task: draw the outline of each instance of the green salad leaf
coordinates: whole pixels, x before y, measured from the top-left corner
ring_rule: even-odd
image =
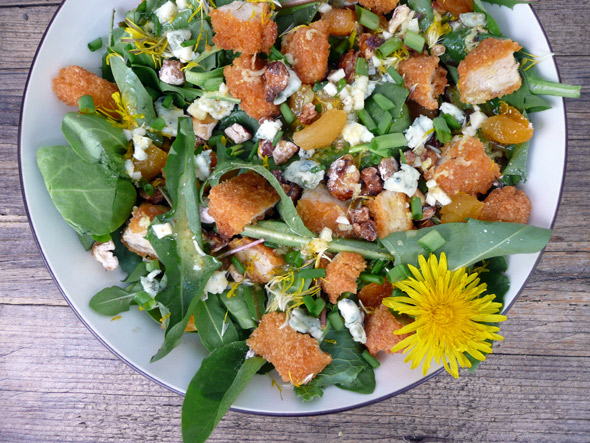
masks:
[[[229,408],[257,372],[267,362],[260,357],[246,358],[248,347],[244,341],[228,344],[214,351],[202,361],[201,365],[188,387],[182,409],[182,429],[183,441],[196,443],[205,442]]]
[[[481,0],[473,0],[474,12],[483,13],[486,18],[486,27],[491,34],[496,37],[503,37],[501,30],[499,26],[495,20],[487,11],[483,5]]]
[[[513,146],[509,156],[509,161],[502,171],[502,175],[501,182],[507,185],[513,186],[524,180],[525,182],[527,178],[527,162],[530,145],[530,141]]]
[[[251,329],[257,327],[258,323],[261,319],[265,312],[266,295],[264,289],[258,285],[247,286],[238,284],[232,296],[228,296],[227,291],[219,297],[220,301],[227,309],[232,317],[239,325],[243,329]]]
[[[194,313],[194,322],[198,332],[201,341],[207,350],[211,352],[225,345],[239,340],[239,335],[237,329],[224,306],[220,303],[219,296],[215,294],[209,294],[207,298],[197,304]]]

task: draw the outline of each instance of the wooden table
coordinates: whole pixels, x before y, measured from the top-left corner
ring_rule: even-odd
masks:
[[[553,237],[537,269],[502,328],[507,341],[497,345],[491,358],[477,372],[477,376],[464,375],[457,382],[444,374],[407,393],[361,409],[338,414],[303,418],[268,417],[229,412],[212,436],[212,441],[356,441],[360,440],[439,441],[443,440],[514,441],[581,441],[590,439],[590,209],[590,141],[588,95],[568,102],[569,146],[566,183]],[[30,231],[20,193],[17,158],[17,138],[20,107],[25,81],[36,48],[59,2],[54,0],[2,0],[0,7],[0,85],[0,163],[4,185],[0,201],[0,441],[38,442],[43,441],[179,441],[182,398],[142,377],[112,355],[86,329],[65,302],[46,269]],[[587,34],[590,8],[580,0],[541,0],[534,6],[547,30],[564,82],[590,86],[590,39]]]

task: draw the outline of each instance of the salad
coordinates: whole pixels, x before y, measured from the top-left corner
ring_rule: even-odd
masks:
[[[373,393],[379,363],[396,351],[406,354],[405,362],[427,373],[435,362],[456,378],[461,368],[476,369],[498,339],[508,285],[506,255],[539,252],[549,240],[550,230],[527,225],[532,203],[517,185],[526,179],[529,148],[535,129],[527,117],[550,107],[541,95],[578,97],[581,88],[544,81],[534,71],[538,59],[502,33],[480,0],[373,0],[321,2],[287,1],[144,0],[101,38],[87,44],[91,51],[103,51],[101,77],[77,66],[64,67],[52,81],[57,98],[79,109],[64,115],[62,129],[68,145],[40,147],[37,154],[38,165],[55,206],[89,252],[109,272],[120,268],[127,276],[121,285],[102,289],[89,302],[94,311],[115,318],[135,305],[163,327],[163,342],[151,361],[162,359],[180,343],[185,333],[196,333],[209,353],[188,388],[181,415],[185,441],[204,441],[252,377],[271,371],[303,401],[314,401],[330,386],[361,393]],[[510,7],[523,1],[487,0]]]

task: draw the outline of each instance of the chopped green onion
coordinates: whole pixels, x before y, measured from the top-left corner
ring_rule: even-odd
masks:
[[[359,118],[363,124],[368,130],[372,132],[377,129],[377,125],[373,119],[370,115],[365,109],[360,109],[357,114]]]
[[[150,122],[150,127],[154,129],[156,131],[160,131],[166,127],[166,121],[161,117],[159,117]]]
[[[436,137],[439,142],[443,144],[450,142],[452,138],[451,130],[450,130],[444,117],[438,115],[433,121],[434,128],[436,132]]]
[[[345,78],[343,78],[339,80],[337,84],[337,90],[338,92],[342,91],[342,89],[346,86],[347,82]]]
[[[258,141],[252,148],[252,149],[249,154],[247,160],[249,162],[251,162],[254,157],[258,152],[258,150],[260,142]]]
[[[294,114],[287,103],[285,102],[280,105],[280,110],[284,119],[286,123],[290,125],[294,122],[296,118]]]
[[[181,43],[181,47],[188,47],[195,46],[197,43],[197,39],[192,39],[194,40],[189,40]]]
[[[103,44],[103,41],[100,37],[88,43],[88,48],[91,52],[95,52],[102,48]]]
[[[240,274],[245,274],[246,270],[246,269],[242,262],[234,255],[233,254],[231,260],[233,265]]]
[[[281,140],[283,136],[284,132],[284,131],[280,130],[282,131],[277,132],[277,133],[273,139],[272,144],[274,146],[276,146]]]
[[[229,150],[228,154],[232,156],[237,156],[243,154],[245,151],[243,144],[238,144],[233,146],[229,149]]]
[[[303,297],[303,301],[306,307],[310,314],[314,315],[314,314],[316,310],[316,303],[313,297],[309,295],[307,295]]]
[[[402,164],[406,164],[407,162],[404,154],[403,151],[400,150],[399,152],[400,154],[400,161]]]
[[[375,14],[368,10],[356,5],[355,8],[357,20],[360,24],[372,30],[378,29],[380,22],[379,16]]]
[[[407,142],[405,137],[403,133],[394,133],[375,137],[371,141],[371,146],[376,150],[380,150],[384,149],[401,147],[406,146]]]
[[[167,95],[164,100],[163,99],[162,105],[164,108],[169,109],[173,101],[174,97],[171,95]]]
[[[155,189],[153,185],[149,183],[146,183],[142,188],[145,193],[151,196],[153,196],[155,193]]]
[[[404,81],[404,79],[392,65],[391,67],[387,68],[387,72],[393,80],[397,85],[403,85]]]
[[[364,76],[368,76],[368,65],[366,60],[362,57],[358,57],[355,69],[355,74],[357,75]]]
[[[375,275],[377,275],[381,272],[384,267],[386,263],[386,261],[384,260],[377,260],[373,266],[371,270],[371,273]]]
[[[85,95],[81,97],[80,97],[78,101],[78,105],[81,113],[84,114],[92,114],[96,112],[96,110],[93,98],[89,95]]]
[[[110,234],[107,234],[103,235],[92,235],[92,237],[96,242],[101,243],[105,243],[110,241],[111,240],[111,236]]]
[[[390,283],[394,283],[398,281],[404,280],[412,276],[407,266],[402,264],[396,266],[389,271],[387,275],[387,279]]]
[[[453,116],[449,114],[443,114],[442,116],[447,124],[451,129],[456,130],[461,129],[462,126],[460,122]]]
[[[268,241],[266,241],[262,244],[265,244],[263,245],[272,249],[276,249],[280,247],[277,243],[272,242]]]
[[[366,283],[370,283],[383,284],[384,282],[384,278],[380,276],[369,273],[363,272],[360,275],[359,279],[364,282]]]
[[[435,251],[441,247],[446,243],[446,239],[437,231],[433,230],[428,233],[418,240],[418,244],[426,250],[431,253]]]
[[[269,60],[276,61],[283,61],[284,63],[288,63],[287,58],[274,46],[272,46],[270,51]]]
[[[380,108],[384,110],[384,111],[388,111],[394,108],[395,108],[395,104],[393,102],[383,95],[379,93],[374,93],[373,98]]]
[[[298,268],[302,266],[304,262],[304,261],[300,252],[300,251],[293,250],[288,252],[284,255],[284,259],[286,263],[296,268]]]
[[[329,81],[325,81],[321,82],[316,82],[313,87],[312,90],[315,92],[317,92],[321,90],[325,87],[328,82]]]
[[[342,318],[337,310],[334,310],[327,315],[327,318],[330,323],[335,330],[338,331],[344,329],[345,326]]]
[[[410,48],[415,50],[420,53],[421,53],[425,44],[425,39],[419,34],[415,32],[408,30],[404,38],[404,43]]]
[[[380,362],[373,357],[368,351],[369,350],[364,350],[362,354],[361,355],[366,362],[373,368],[377,369],[380,365]]]
[[[324,278],[326,275],[326,270],[322,268],[317,268],[319,269],[305,269],[295,273],[295,278],[307,279],[320,278]]]
[[[384,113],[379,122],[377,126],[377,132],[381,135],[387,134],[388,130],[393,120],[392,114],[387,111],[384,111]]]
[[[392,53],[398,50],[402,47],[402,42],[400,38],[393,37],[384,42],[381,46],[379,46],[376,50],[382,57],[386,57]]]
[[[321,104],[319,103],[315,105],[315,109],[317,113],[321,114],[323,112],[323,108]]]
[[[412,218],[415,220],[421,220],[423,216],[422,204],[422,200],[418,197],[412,197],[411,202],[411,208]]]
[[[209,79],[215,78],[219,78],[223,77],[223,73],[224,67],[220,67],[211,71],[205,72],[198,72],[190,70],[185,71],[185,76],[186,82],[199,86]]]

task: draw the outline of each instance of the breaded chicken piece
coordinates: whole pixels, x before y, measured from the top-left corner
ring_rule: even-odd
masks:
[[[380,351],[384,351],[390,354],[394,354],[391,349],[410,334],[396,335],[395,331],[401,328],[405,325],[390,312],[389,308],[381,304],[375,309],[374,313],[366,316],[364,326],[367,337],[366,346],[371,355],[375,356]]]
[[[363,257],[359,253],[345,252],[341,252],[335,256],[333,260],[326,266],[326,277],[321,280],[321,285],[324,292],[328,294],[331,303],[336,303],[339,296],[345,292],[357,293],[357,285],[356,281],[359,277],[361,272],[366,268],[366,263]]]
[[[253,55],[261,52],[268,53],[278,36],[277,25],[270,17],[270,5],[266,3],[254,3],[239,1],[234,1],[211,11],[210,15],[214,33],[213,42],[219,47],[226,50],[233,50],[240,53]]]
[[[347,36],[351,34],[354,29],[356,22],[356,15],[354,11],[350,9],[333,8],[322,15],[322,21],[328,22],[328,31],[331,36]]]
[[[522,81],[519,71],[519,64],[513,54],[522,48],[519,44],[509,39],[504,40],[493,38],[486,38],[476,48],[470,51],[458,67],[459,80],[458,85],[462,102],[470,104],[480,104],[492,99],[513,93],[521,87]]]
[[[241,100],[240,106],[249,116],[258,120],[277,116],[281,113],[279,107],[270,102],[266,101],[265,85],[263,77],[264,69],[266,65],[265,61],[253,56],[243,54],[234,60],[232,65],[224,67],[224,76],[231,96]]]
[[[429,180],[434,179],[439,186],[448,194],[452,196],[460,192],[472,195],[487,193],[495,180],[501,176],[499,165],[486,155],[485,147],[479,139],[469,136],[461,138],[456,138],[442,148],[441,158],[436,166],[427,170],[424,175]]]
[[[282,53],[293,58],[293,68],[303,84],[307,84],[311,85],[322,80],[326,77],[328,66],[328,59],[330,46],[328,41],[329,33],[329,24],[325,21],[322,20],[311,23],[311,26],[301,26],[286,35],[282,41]]]
[[[370,213],[376,224],[377,232],[380,239],[384,238],[393,232],[412,230],[413,228],[412,216],[410,208],[409,199],[406,194],[387,190],[382,192],[376,197],[367,203]]]
[[[509,222],[527,224],[531,210],[531,202],[525,192],[509,185],[500,189],[493,190],[486,198],[479,219],[483,220],[494,221]]]
[[[122,243],[131,251],[145,258],[158,258],[157,254],[150,243],[145,237],[147,235],[149,226],[155,217],[169,211],[168,207],[148,203],[144,203],[135,209],[127,227],[124,231],[121,237]]]
[[[317,234],[321,232],[323,228],[330,228],[335,236],[351,238],[355,236],[351,225],[341,225],[336,221],[340,217],[346,217],[348,207],[346,203],[334,197],[322,183],[314,189],[305,189],[301,198],[298,202],[296,209],[304,224],[309,230]]]
[[[323,370],[332,360],[330,355],[321,351],[317,340],[306,334],[298,333],[286,323],[286,313],[272,312],[264,315],[258,327],[251,335],[246,342],[252,350],[273,364],[284,382],[290,382],[295,385],[306,383]]]
[[[246,268],[246,276],[255,282],[262,283],[266,283],[276,276],[279,269],[286,264],[282,257],[276,254],[274,250],[261,244],[259,244],[234,254]],[[250,244],[253,240],[246,238],[234,239],[230,244],[231,249],[235,249]]]
[[[359,292],[358,297],[365,307],[371,307],[375,308],[379,307],[382,303],[383,299],[392,295],[393,290],[393,286],[387,280],[382,284],[374,283],[370,283],[363,287]]]
[[[432,110],[438,109],[438,97],[443,94],[448,83],[447,78],[447,70],[442,67],[439,63],[440,59],[436,56],[418,55],[402,61],[399,65],[399,73],[404,77],[406,86],[410,91],[409,98],[427,109]]]
[[[399,2],[399,0],[359,0],[359,3],[364,7],[373,11],[379,14],[387,14],[395,9]]]
[[[248,172],[232,178],[212,187],[209,196],[209,215],[215,219],[218,231],[223,238],[230,238],[242,232],[244,227],[257,220],[263,218],[265,213],[279,201],[279,196],[272,186],[261,176],[253,172]]]
[[[112,97],[115,92],[119,92],[117,85],[106,80],[78,66],[69,66],[60,70],[58,74],[53,80],[53,90],[57,98],[68,105],[77,107],[79,98],[85,95],[89,95],[93,98],[95,106],[105,109],[117,109],[116,104]]]

